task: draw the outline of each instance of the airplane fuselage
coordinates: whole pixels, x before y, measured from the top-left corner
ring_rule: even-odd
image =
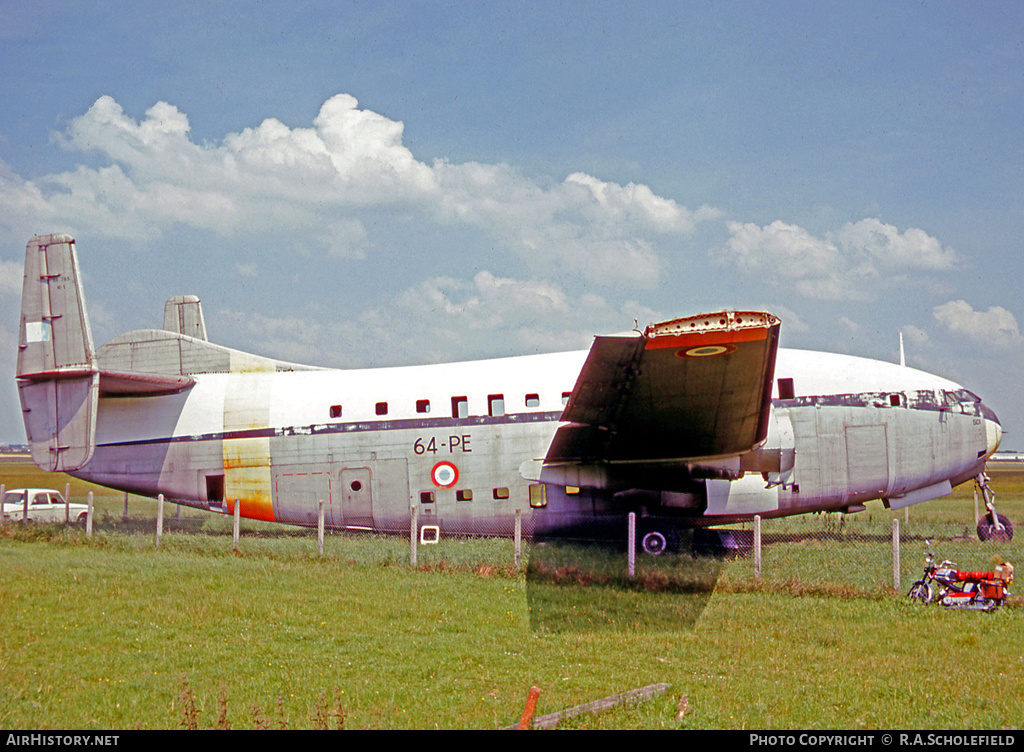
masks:
[[[413,516],[436,533],[509,534],[519,509],[526,534],[621,535],[624,514],[638,512],[644,551],[662,551],[674,529],[826,510],[857,510],[873,498],[897,509],[948,494],[954,485],[978,476],[1001,439],[999,420],[976,396],[951,381],[903,366],[841,355],[778,349],[780,320],[769,312],[723,311],[674,319],[622,334],[596,337],[589,351],[435,365],[357,370],[317,369],[240,352],[208,342],[199,298],[179,295],[166,302],[163,329],[130,331],[94,349],[73,237],[58,234],[33,237],[27,245],[17,368],[19,394],[32,457],[45,470],[63,471],[110,487],[260,519],[300,525],[317,524],[321,502],[328,527],[408,531]],[[993,530],[1008,531],[985,496]]]
[[[298,524],[316,524],[319,502],[323,500],[328,527],[407,531],[413,505],[422,524],[437,525],[442,533],[509,534],[518,508],[527,532],[618,524],[626,511],[673,519],[688,527],[825,510],[857,510],[866,500],[882,498],[896,508],[940,496],[980,473],[999,440],[998,421],[977,397],[951,381],[910,368],[849,356],[779,349],[767,438],[760,452],[779,458],[768,470],[743,471],[743,459],[721,466],[688,459],[595,464],[567,478],[532,472],[548,451],[587,351],[438,365],[373,369],[219,373],[198,375],[191,389],[164,396],[100,398],[93,458],[74,475],[111,487],[232,512],[237,499],[244,517]]]

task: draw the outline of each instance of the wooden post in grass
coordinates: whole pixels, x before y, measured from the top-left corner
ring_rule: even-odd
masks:
[[[900,575],[900,545],[899,520],[895,518],[892,521],[892,538],[893,560],[893,586],[896,591],[901,590]]]
[[[91,538],[93,530],[94,502],[94,496],[92,491],[88,492],[86,527],[86,532],[87,538]]]
[[[236,497],[234,506],[233,525],[233,550],[237,552],[239,548],[240,526],[240,500]]]
[[[636,537],[636,513],[631,511],[628,516],[627,549],[627,574],[629,579],[635,578],[635,559],[636,553],[635,549]]]
[[[418,520],[417,507],[414,503],[410,508],[411,513],[410,534],[410,564],[413,568],[417,567],[418,558],[417,553],[418,531]]]
[[[515,513],[514,542],[514,566],[516,571],[519,571],[521,564],[521,551],[522,529],[522,516],[521,509],[516,508]]]
[[[324,554],[324,502],[322,499],[318,501],[318,554],[321,558]]]
[[[127,491],[124,493],[123,516],[123,522],[126,523],[128,522],[128,502],[129,494]]]
[[[162,539],[163,528],[164,496],[163,494],[159,494],[157,500],[157,514],[156,537],[156,549],[160,547]]]
[[[753,545],[754,567],[754,575],[756,580],[761,581],[761,520],[760,515],[754,515],[754,538]]]
[[[70,522],[70,483],[66,483],[65,488],[64,500],[65,502],[65,525],[68,525]]]

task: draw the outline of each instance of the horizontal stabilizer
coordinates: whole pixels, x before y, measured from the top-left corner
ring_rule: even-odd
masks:
[[[99,391],[102,396],[153,396],[178,393],[190,387],[195,383],[194,379],[188,376],[153,374],[130,372],[108,371],[100,371]]]

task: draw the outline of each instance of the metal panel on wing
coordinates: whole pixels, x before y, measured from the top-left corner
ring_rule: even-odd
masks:
[[[597,338],[584,365],[562,419],[568,423],[560,428],[546,456],[546,462],[663,460],[734,455],[750,450],[766,437],[780,321],[773,315],[759,312],[724,312],[684,318],[649,326],[641,336]]]

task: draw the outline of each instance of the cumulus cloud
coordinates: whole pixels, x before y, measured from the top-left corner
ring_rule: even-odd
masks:
[[[537,273],[565,272],[605,284],[654,285],[663,271],[659,246],[663,239],[691,233],[696,223],[717,216],[710,208],[691,211],[639,184],[619,185],[574,172],[562,182],[543,187],[506,165],[419,161],[403,143],[404,123],[361,108],[352,96],[341,93],[325,102],[310,127],[290,127],[275,118],[226,136],[218,143],[194,143],[187,115],[166,102],[158,102],[136,121],[110,96],[102,97],[54,138],[66,151],[99,156],[101,166],[86,166],[28,181],[0,166],[0,214],[17,219],[8,229],[15,239],[59,221],[61,228],[80,234],[144,242],[157,239],[172,226],[185,226],[232,238],[301,236],[334,258],[364,258],[372,243],[364,211],[387,209],[394,222],[412,220],[428,224],[457,223],[484,231],[496,247],[521,258]]]
[[[253,312],[219,311],[217,315],[231,322],[240,342],[258,342],[260,353],[294,362],[346,368],[437,362],[589,348],[594,335],[632,329],[635,318],[641,327],[664,317],[646,307],[631,301],[617,305],[594,293],[572,297],[556,283],[501,277],[483,269],[469,281],[439,276],[413,285],[379,307],[369,307],[345,317],[314,315],[275,317]]]
[[[935,307],[932,312],[936,320],[951,333],[962,336],[986,346],[1005,348],[1019,347],[1022,341],[1017,321],[1011,312],[999,306],[992,306],[986,311],[976,311],[965,300],[955,300]]]
[[[766,278],[793,289],[804,297],[833,300],[863,300],[872,298],[873,289],[907,281],[907,276],[913,273],[944,271],[954,267],[959,261],[958,254],[921,230],[914,227],[903,232],[876,219],[864,219],[819,238],[801,227],[778,220],[764,226],[753,223],[728,222],[730,238],[716,256],[719,262],[752,274],[765,274]]]
[[[868,218],[855,223],[848,223],[832,237],[847,254],[864,258],[879,268],[901,270],[949,270],[959,262],[959,256],[954,250],[944,246],[935,238],[916,228],[911,228],[902,233],[894,226],[883,223],[879,220]]]

